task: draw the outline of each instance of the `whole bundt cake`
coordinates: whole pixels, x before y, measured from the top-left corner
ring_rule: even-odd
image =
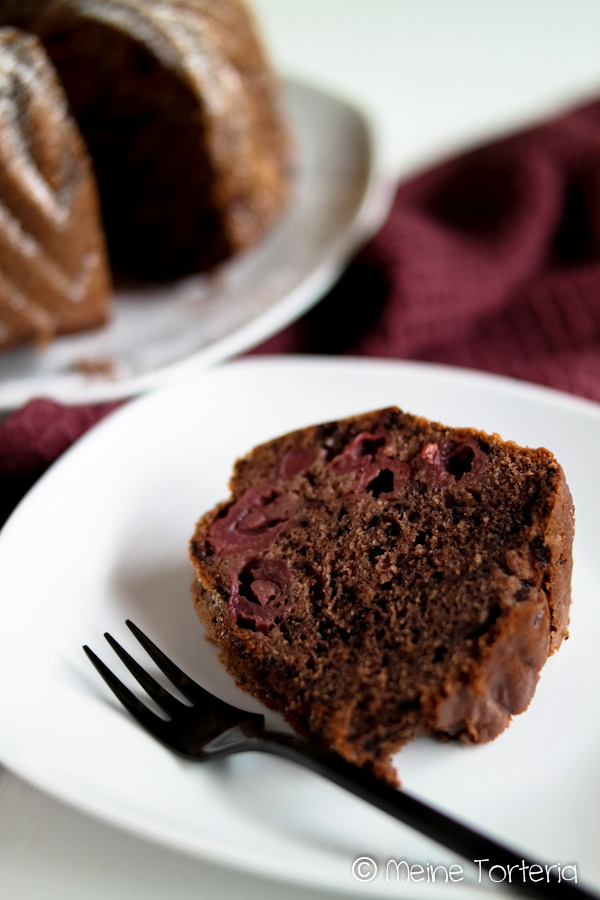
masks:
[[[0,28],[0,350],[31,341],[41,346],[55,335],[99,326],[106,321],[109,309],[110,282],[103,235],[100,224],[97,191],[88,156],[76,126],[69,114],[65,97],[54,70],[37,38],[12,28]]]
[[[116,272],[141,278],[169,278],[212,267],[257,241],[280,211],[288,192],[289,146],[278,106],[275,83],[258,41],[248,10],[239,0],[0,0],[0,24],[18,26],[39,36],[62,81],[73,114],[93,159],[100,192],[104,224],[112,267]]]
[[[544,661],[563,641],[569,617],[574,505],[561,468],[548,449],[527,449],[472,429],[453,429],[391,408],[294,432],[258,447],[236,463],[230,484],[231,497],[200,519],[189,549],[198,576],[192,591],[198,615],[239,685],[285,716],[295,729],[396,784],[389,755],[415,736],[433,734],[477,743],[494,739],[531,701]]]

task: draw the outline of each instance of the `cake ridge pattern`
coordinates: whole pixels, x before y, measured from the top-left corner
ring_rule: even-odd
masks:
[[[0,23],[27,29],[40,37],[62,80],[72,111],[94,159],[102,198],[104,220],[113,267],[131,277],[166,278],[213,266],[257,241],[280,212],[289,192],[290,145],[279,107],[277,84],[268,66],[248,9],[236,0],[101,0],[0,0]],[[172,199],[167,201],[167,169],[180,167],[180,178],[188,178],[188,192],[175,188],[177,172],[170,174]],[[137,226],[138,243],[129,234],[130,228],[119,221]],[[117,135],[107,141],[107,123]],[[158,205],[150,196],[161,196]]]
[[[7,347],[28,340],[44,343],[55,334],[98,325],[106,321],[109,282],[93,178],[76,128],[69,116],[65,99],[50,63],[36,38],[4,27],[0,32],[0,190],[0,266],[3,272],[0,287],[0,311],[3,327],[0,337],[0,347]]]

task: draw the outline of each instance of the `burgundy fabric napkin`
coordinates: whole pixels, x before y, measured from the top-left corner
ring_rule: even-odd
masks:
[[[439,362],[485,370],[533,381],[600,401],[600,102],[596,102],[548,123],[488,145],[439,166],[399,187],[387,222],[346,273],[337,287],[310,315],[261,347],[258,352],[298,351],[339,352]]]
[[[336,286],[312,312],[253,352],[345,353],[431,361],[476,368],[537,382],[600,401],[600,105],[598,101],[547,123],[457,157],[399,186],[388,221],[346,271]],[[116,405],[69,408],[38,399],[0,425],[0,519],[45,467],[84,431]]]
[[[16,504],[44,470],[82,434],[119,404],[111,403],[96,405],[67,407],[45,399],[38,399],[29,403],[0,424],[0,525],[3,523]]]

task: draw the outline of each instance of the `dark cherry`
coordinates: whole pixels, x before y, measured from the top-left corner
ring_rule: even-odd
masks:
[[[405,484],[410,480],[411,475],[410,466],[389,455],[390,451],[386,447],[386,436],[364,432],[356,436],[330,464],[331,468],[343,474],[354,472],[361,474],[352,492],[357,494],[370,493],[375,497],[390,498]]]
[[[209,531],[209,541],[217,553],[229,554],[247,551],[257,551],[266,549],[282,531],[286,523],[298,508],[298,501],[295,495],[287,493],[272,485],[265,483],[250,487],[235,504],[229,508],[226,515],[216,520]]]
[[[392,457],[388,457],[384,449],[378,449],[373,464],[363,472],[356,491],[362,493],[369,492],[375,497],[380,497],[384,499],[389,499],[397,493],[411,478],[411,470],[409,465]]]
[[[317,447],[306,446],[292,447],[288,452],[286,452],[280,461],[278,469],[278,476],[284,480],[287,480],[309,469],[317,460],[320,454]]]
[[[233,574],[231,591],[228,603],[230,611],[240,625],[267,634],[276,623],[279,616],[288,604],[290,597],[290,573],[287,564],[281,560],[265,559],[251,562],[240,572]]]
[[[363,431],[350,441],[339,455],[331,461],[330,467],[341,474],[362,471],[372,464],[377,450],[385,445],[386,437]]]
[[[478,476],[483,469],[487,458],[475,439],[470,437],[462,440],[456,440],[445,438],[436,443],[428,443],[421,449],[421,471],[423,479],[431,486],[452,486],[465,477],[469,480]]]

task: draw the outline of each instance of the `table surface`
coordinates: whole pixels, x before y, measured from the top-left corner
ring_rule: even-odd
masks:
[[[274,62],[282,72],[328,89],[358,104],[371,118],[380,138],[381,160],[386,170],[401,178],[454,151],[530,123],[581,100],[595,96],[600,85],[600,55],[596,46],[600,25],[600,4],[593,0],[329,0],[253,0]],[[17,900],[113,900],[116,896],[134,900],[188,900],[204,898],[259,900],[301,900],[330,896],[237,873],[158,847],[104,825],[39,792],[0,767],[0,881],[4,896]]]

